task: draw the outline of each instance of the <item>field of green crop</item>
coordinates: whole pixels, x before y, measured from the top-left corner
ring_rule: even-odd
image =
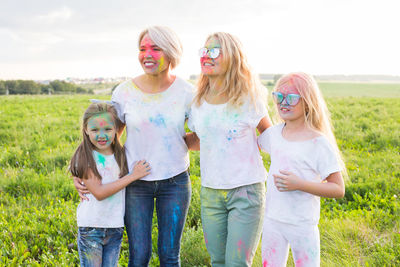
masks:
[[[79,200],[67,171],[68,162],[80,139],[80,117],[93,96],[0,96],[0,266],[75,266],[79,264],[76,241],[76,230],[75,211]],[[348,168],[349,178],[346,182],[346,196],[342,199],[336,200],[326,199],[322,200],[320,228],[321,238],[321,266],[400,266],[400,90],[398,85],[344,84],[326,84],[321,85],[331,111],[338,143],[342,151]],[[182,266],[210,266],[209,259],[204,243],[200,219],[200,191],[199,152],[191,152],[191,175],[193,190],[192,200],[182,242]],[[151,266],[158,266],[156,238],[157,234],[156,219],[153,223],[153,254]],[[126,267],[128,259],[127,240],[125,235],[119,264]],[[258,250],[253,266],[261,266],[260,250]],[[268,156],[264,154],[265,167],[269,166]],[[287,266],[294,266],[291,258]],[[109,95],[101,98],[109,100]]]

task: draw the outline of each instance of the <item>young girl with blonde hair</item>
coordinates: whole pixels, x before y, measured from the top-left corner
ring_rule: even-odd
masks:
[[[219,32],[211,35],[207,38],[205,46],[200,50],[201,74],[199,78],[197,94],[192,105],[188,126],[196,134],[200,140],[201,196],[201,215],[204,234],[207,249],[211,257],[211,266],[251,266],[252,260],[260,238],[264,205],[265,187],[265,171],[256,141],[256,128],[260,133],[271,125],[267,112],[260,83],[251,71],[243,52],[242,45],[236,37],[227,33]]]
[[[258,141],[261,148],[271,155],[271,164],[267,181],[267,192],[262,242],[262,250],[263,266],[286,266],[287,259],[290,245],[296,266],[320,266],[320,246],[318,225],[320,209],[320,197],[340,198],[344,196],[345,188],[341,172],[345,172],[345,167],[339,152],[332,129],[328,109],[317,84],[313,77],[305,73],[298,72],[285,75],[279,79],[272,94],[279,116],[284,122],[268,129],[259,136]]]

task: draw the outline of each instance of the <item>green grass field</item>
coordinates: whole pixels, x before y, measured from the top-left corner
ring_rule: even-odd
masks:
[[[80,139],[80,118],[93,96],[0,96],[0,266],[74,266],[79,264],[76,242],[76,230],[75,211],[79,200],[67,171],[68,162]],[[325,83],[321,86],[331,112],[339,146],[343,153],[350,177],[346,182],[346,196],[340,200],[323,199],[320,224],[321,242],[321,266],[400,266],[400,89],[398,85]],[[191,175],[193,190],[192,200],[182,242],[181,266],[210,266],[209,259],[204,243],[200,219],[200,192],[199,152],[191,152]],[[153,253],[151,266],[158,266],[156,238],[157,234],[156,219],[153,225]],[[120,260],[120,266],[127,266],[128,256],[126,235],[124,237]],[[261,266],[260,250],[258,250],[253,266]],[[268,155],[263,154],[265,166],[269,166]],[[291,258],[287,266],[294,266]],[[109,95],[101,98],[109,100]]]

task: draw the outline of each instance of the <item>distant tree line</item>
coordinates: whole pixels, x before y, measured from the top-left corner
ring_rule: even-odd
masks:
[[[76,94],[74,93],[83,94],[92,94],[94,93],[92,89],[89,90],[68,82],[57,80],[52,81],[48,84],[44,84],[38,83],[32,80],[8,80],[4,81],[0,80],[0,95],[11,94],[9,95],[22,94]]]

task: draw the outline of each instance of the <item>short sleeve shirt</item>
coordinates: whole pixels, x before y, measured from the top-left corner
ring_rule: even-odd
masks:
[[[116,88],[112,96],[112,100],[113,104],[117,109],[119,117],[126,125],[127,138],[125,144],[128,165],[130,172],[136,161],[145,160],[149,162],[152,169],[150,174],[141,179],[148,181],[161,180],[170,178],[186,170],[189,166],[188,150],[184,140],[185,132],[184,125],[189,113],[191,104],[193,97],[193,86],[189,83],[177,77],[168,89],[160,93],[152,94],[144,93],[134,84],[132,80],[125,81]]]
[[[124,227],[125,199],[125,189],[123,189],[118,192],[101,201],[97,200],[92,194],[87,194],[88,200],[81,201],[77,209],[77,221],[78,227],[90,227],[111,228]],[[114,155],[104,155],[93,150],[93,156],[96,163],[97,170],[102,178],[102,184],[105,184],[113,182],[119,179],[120,169],[115,159]]]
[[[200,156],[201,184],[203,186],[215,189],[230,189],[265,181],[266,174],[256,141],[256,134],[255,130],[261,119],[267,115],[266,107],[259,101],[255,105],[248,101],[238,108],[231,107],[227,104],[222,104],[214,105],[203,101],[199,107],[193,103],[188,124],[189,128],[196,133],[200,140]]]
[[[260,135],[258,139],[258,143],[263,150],[270,154],[271,158],[271,163],[268,175],[267,182],[266,212],[265,216],[278,221],[298,225],[317,225],[320,217],[320,197],[301,191],[295,191],[281,192],[275,187],[273,174],[279,174],[279,170],[284,170],[292,172],[299,177],[308,181],[320,182],[328,177],[332,173],[342,171],[338,159],[331,144],[325,136],[321,136],[305,141],[288,141],[282,135],[283,123],[269,128]]]

